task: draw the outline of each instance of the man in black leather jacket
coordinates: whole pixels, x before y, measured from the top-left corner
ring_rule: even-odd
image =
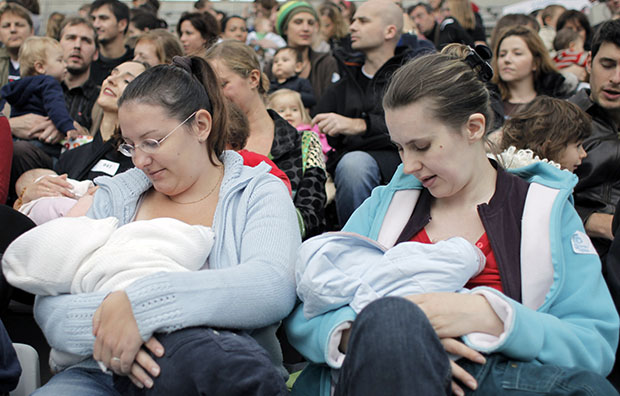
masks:
[[[620,19],[604,23],[593,39],[591,52],[588,58],[586,68],[590,75],[591,89],[578,92],[571,100],[592,116],[593,133],[583,144],[588,155],[576,171],[579,181],[574,191],[575,206],[584,222],[587,231],[601,257],[606,253],[613,238],[611,224],[616,205],[620,199],[620,137],[618,133],[620,122]]]

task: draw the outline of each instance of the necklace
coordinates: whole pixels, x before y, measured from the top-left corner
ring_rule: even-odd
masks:
[[[168,196],[168,199],[175,203],[185,205],[194,204],[202,201],[209,197],[215,190],[216,188],[220,183],[223,178],[224,172],[224,170],[223,165],[220,169],[220,175],[217,182],[215,184],[207,194],[197,200],[192,201],[188,202],[179,202],[173,199],[172,197]]]

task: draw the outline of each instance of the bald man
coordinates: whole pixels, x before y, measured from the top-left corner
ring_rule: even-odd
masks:
[[[383,93],[392,74],[403,64],[413,56],[413,51],[408,47],[397,47],[403,25],[402,10],[390,0],[372,0],[361,4],[355,14],[350,28],[352,48],[364,55],[353,57],[338,52],[334,54],[340,63],[344,76],[329,88],[315,107],[316,115],[313,120],[327,137],[329,143],[334,149],[328,156],[327,167],[333,178],[336,186],[336,205],[340,226],[344,224],[352,213],[370,194],[373,188],[389,181],[400,161],[396,148],[392,144],[386,127],[382,105]]]

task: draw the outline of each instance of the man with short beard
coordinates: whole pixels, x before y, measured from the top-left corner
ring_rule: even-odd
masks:
[[[60,31],[59,40],[64,52],[64,58],[67,65],[67,72],[62,83],[66,104],[73,119],[86,129],[90,129],[92,122],[91,111],[99,93],[99,88],[90,78],[91,63],[98,58],[97,41],[95,29],[89,21],[81,17],[72,17],[64,21]]]

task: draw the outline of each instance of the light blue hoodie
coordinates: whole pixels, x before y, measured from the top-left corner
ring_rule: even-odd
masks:
[[[126,289],[142,339],[146,341],[156,332],[168,332],[194,326],[206,326],[247,330],[269,353],[274,363],[281,367],[282,359],[280,347],[274,333],[279,323],[293,308],[295,301],[294,262],[296,252],[301,242],[295,209],[287,189],[279,179],[269,173],[270,168],[265,162],[253,168],[244,166],[242,156],[227,150],[221,156],[225,169],[214,218],[215,243],[208,259],[208,268],[197,272],[160,273],[137,280]],[[100,293],[36,297],[34,316],[52,348],[87,357],[93,354],[92,316],[107,293]],[[98,178],[94,181],[100,186],[88,215],[94,218],[117,217],[122,225],[133,219],[141,195],[152,186],[143,171],[132,169],[113,178],[107,177]],[[94,361],[90,359],[82,365],[94,366]]]
[[[472,335],[463,338],[465,342],[475,349],[490,353],[501,353],[512,359],[587,369],[606,376],[612,368],[618,341],[619,319],[602,276],[600,261],[584,232],[582,224],[572,204],[571,192],[578,179],[572,173],[560,170],[546,163],[540,162],[521,168],[508,171],[530,182],[530,191],[537,188],[555,194],[547,213],[549,228],[543,232],[549,237],[551,269],[549,288],[533,289],[529,282],[535,283],[539,280],[522,272],[523,298],[541,291],[543,299],[536,309],[530,308],[511,299],[494,289],[482,287],[471,290],[498,301],[509,309],[504,318],[505,328],[501,337],[484,343]],[[337,327],[355,319],[355,312],[347,306],[307,320],[300,304],[285,322],[290,343],[312,362],[297,380],[293,394],[329,396],[331,375],[327,363],[330,359],[330,339]],[[389,185],[376,188],[370,197],[356,211],[343,229],[377,240],[385,216],[397,192],[422,189],[421,183],[412,176],[404,174],[401,164]],[[529,235],[522,235],[522,269],[524,256],[539,252],[523,252],[523,240],[540,238],[533,232]],[[411,213],[401,211],[399,215],[408,218]],[[525,214],[529,204],[526,198]]]

